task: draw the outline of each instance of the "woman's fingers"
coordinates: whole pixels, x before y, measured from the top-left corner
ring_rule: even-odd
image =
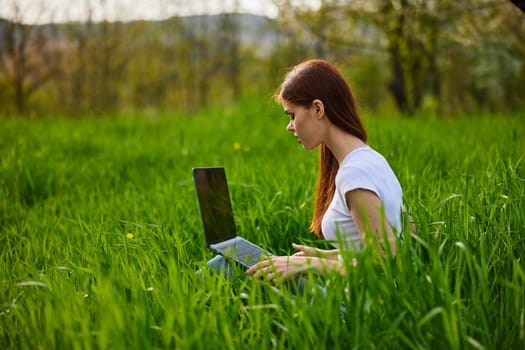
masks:
[[[271,260],[265,260],[249,268],[246,272],[246,273],[251,275],[256,278],[264,277],[265,278],[269,280],[273,280],[276,276],[278,274],[275,266]]]
[[[304,267],[306,262],[305,257],[299,256],[272,256],[270,257],[266,257],[260,262],[249,268],[246,273],[255,277],[263,277],[271,281],[278,279],[284,281],[291,278],[301,272],[301,267]]]
[[[246,272],[246,274],[253,274],[259,271],[269,265],[270,261],[268,256],[263,256],[262,260],[256,264],[250,267]]]
[[[283,257],[279,256],[274,256],[272,257],[264,257],[263,260],[249,268],[246,273],[255,277],[264,277],[269,280],[273,280],[279,276],[286,274],[288,267],[288,261],[290,257],[286,256]]]
[[[292,247],[295,249],[299,251],[299,252],[294,254],[294,255],[307,256],[312,256],[316,254],[316,248],[314,248],[307,246],[292,243]]]

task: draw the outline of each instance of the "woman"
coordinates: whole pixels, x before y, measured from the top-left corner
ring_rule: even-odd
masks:
[[[322,60],[308,60],[294,67],[286,76],[276,96],[276,100],[284,107],[284,112],[290,118],[287,130],[292,132],[304,149],[308,150],[320,147],[320,164],[313,218],[310,228],[318,237],[331,241],[335,249],[325,250],[294,244],[293,248],[299,251],[291,256],[269,256],[247,270],[246,274],[273,280],[278,279],[283,281],[297,278],[307,270],[322,274],[335,271],[345,274],[345,266],[339,249],[366,249],[368,242],[375,242],[382,253],[389,248],[391,255],[395,255],[395,234],[401,232],[402,189],[395,175],[385,159],[367,145],[367,135],[360,118],[355,100],[347,83],[339,71],[329,62]],[[224,263],[224,259],[218,258],[210,264],[218,268]]]

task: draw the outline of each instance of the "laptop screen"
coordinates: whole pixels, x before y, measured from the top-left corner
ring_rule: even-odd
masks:
[[[207,168],[193,168],[193,174],[204,231],[205,236],[208,244],[213,244],[227,240],[236,237],[236,232],[232,208],[227,183],[225,171],[224,167],[211,167]]]

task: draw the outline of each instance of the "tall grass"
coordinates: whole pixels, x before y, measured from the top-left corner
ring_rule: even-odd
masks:
[[[196,273],[212,255],[204,246],[190,168],[208,165],[226,166],[237,226],[241,234],[281,255],[289,252],[293,241],[325,247],[308,233],[318,153],[304,151],[285,130],[286,118],[277,106],[253,102],[225,111],[213,111],[197,116],[165,116],[153,118],[14,120],[1,120],[0,140],[0,348],[192,348],[296,348],[521,349],[525,347],[525,201],[525,116],[464,118],[451,120],[429,119],[366,118],[371,145],[384,154],[400,178],[407,207],[418,227],[415,235],[405,234],[398,244],[398,257],[378,263],[371,252],[360,255],[358,267],[350,270],[345,280],[332,275],[314,282],[325,289],[310,295],[295,296],[284,286],[274,287],[265,282],[240,277],[230,280]],[[340,314],[342,302],[347,310],[346,317]]]

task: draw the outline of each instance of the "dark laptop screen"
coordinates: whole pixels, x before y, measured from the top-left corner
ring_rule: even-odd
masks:
[[[235,226],[224,167],[212,167],[210,168],[194,168],[193,173],[205,236],[208,244],[214,244],[232,238],[236,236]]]

